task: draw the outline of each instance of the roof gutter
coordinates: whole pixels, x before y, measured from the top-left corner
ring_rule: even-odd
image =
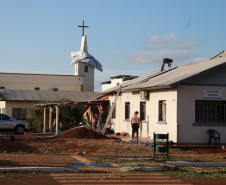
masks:
[[[126,93],[127,92],[135,92],[142,91],[151,90],[149,91],[155,90],[168,89],[172,88],[170,89],[175,89],[175,87],[169,86],[155,86],[155,87],[141,88],[133,89],[125,90],[121,90],[121,91]]]

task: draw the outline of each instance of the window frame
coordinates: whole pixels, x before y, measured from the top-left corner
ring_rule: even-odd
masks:
[[[159,108],[158,113],[158,121],[161,122],[166,122],[166,113],[167,109],[166,100],[159,100],[158,110]]]
[[[130,120],[130,102],[125,102],[125,120]]]
[[[88,66],[86,66],[88,65],[84,66],[84,72],[88,72]]]
[[[140,101],[140,121],[145,121],[146,119],[146,101]]]
[[[226,125],[226,101],[224,100],[195,100],[195,123],[192,124],[195,125],[216,125],[214,126],[222,125]]]
[[[12,108],[12,117],[18,120],[25,120],[26,119],[26,115],[24,109],[22,108]]]

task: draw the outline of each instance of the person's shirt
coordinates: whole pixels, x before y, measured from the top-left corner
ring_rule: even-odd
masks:
[[[96,121],[100,120],[99,119],[98,116],[95,116],[94,119]]]
[[[132,125],[134,123],[139,123],[139,117],[137,115],[133,115],[132,119],[131,117],[131,121]]]

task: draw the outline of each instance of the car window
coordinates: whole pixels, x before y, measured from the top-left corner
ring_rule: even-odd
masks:
[[[9,117],[5,115],[0,115],[0,120],[10,120],[10,117]]]

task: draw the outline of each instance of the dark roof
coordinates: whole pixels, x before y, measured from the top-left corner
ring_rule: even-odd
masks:
[[[135,78],[139,76],[127,75],[116,75],[118,76],[109,77],[112,79],[117,79],[125,77],[126,78]]]
[[[62,99],[65,99],[69,101],[75,102],[79,102],[91,100],[95,99],[98,95],[98,93],[94,92],[90,92],[70,91],[45,91],[25,90],[12,90],[0,89],[0,101],[20,101],[31,102],[50,101],[54,101]]]
[[[111,81],[104,81],[106,82],[102,82],[101,84],[111,84]]]
[[[126,75],[119,75],[117,76],[109,77],[112,79],[119,79],[124,77],[125,79],[125,81],[131,80],[140,76]],[[100,84],[111,84],[111,81],[105,81]]]

